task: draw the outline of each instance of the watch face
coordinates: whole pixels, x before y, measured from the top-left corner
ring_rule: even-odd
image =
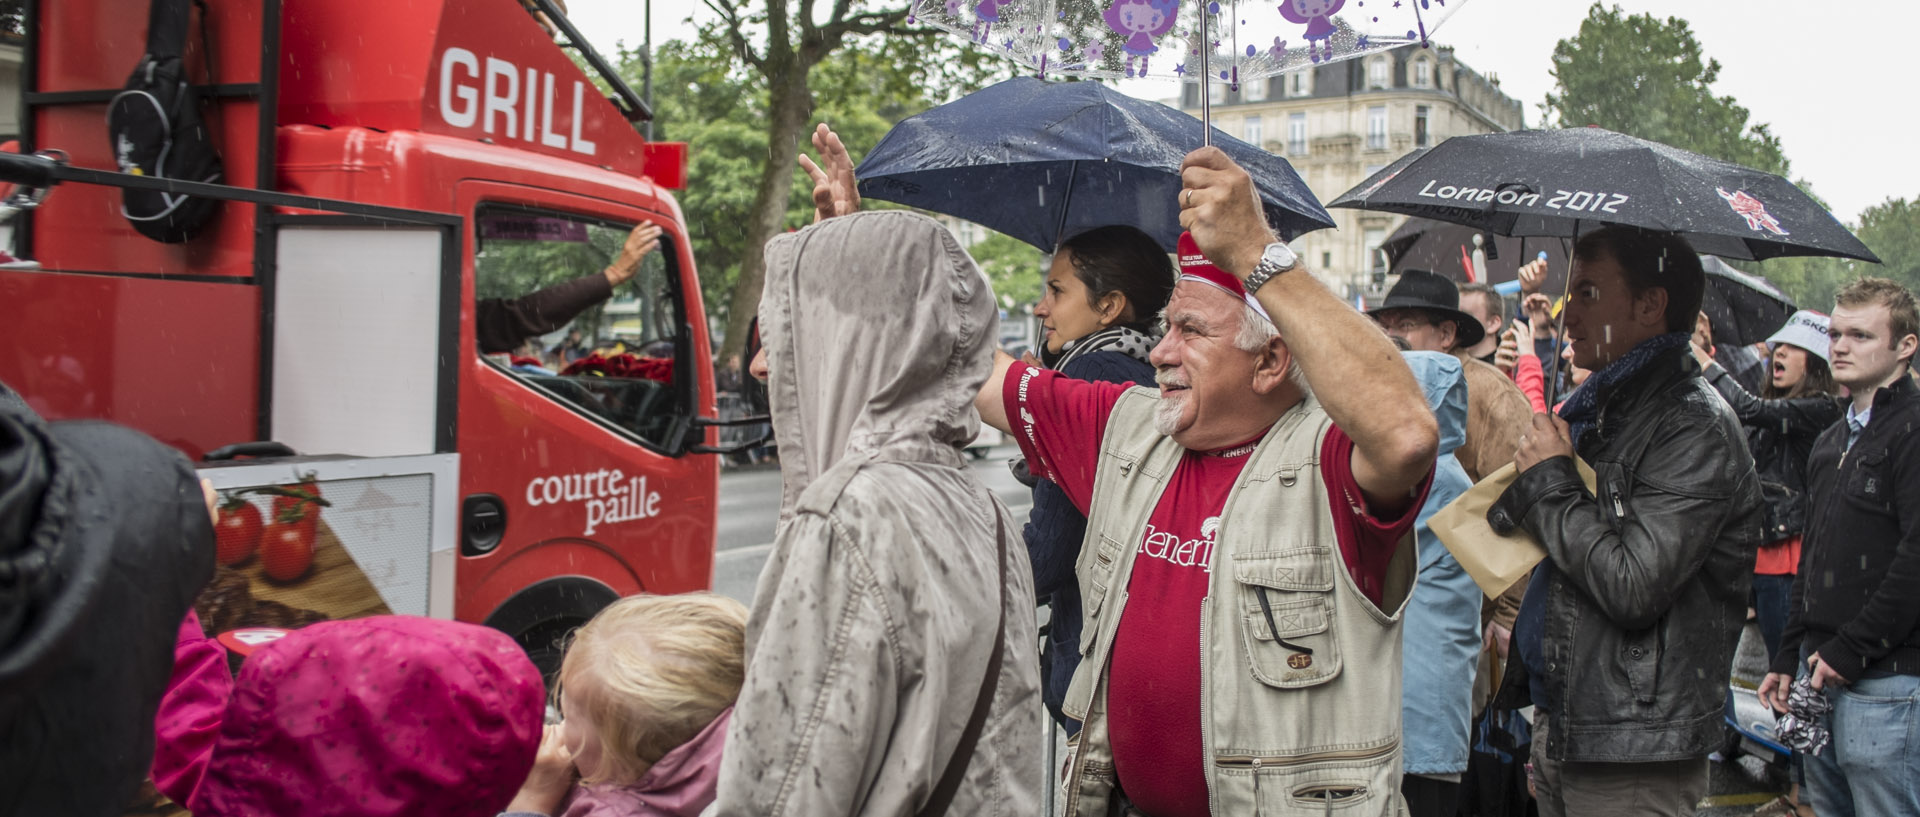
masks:
[[[1261,260],[1274,262],[1280,269],[1286,269],[1292,267],[1297,259],[1296,255],[1285,243],[1276,243],[1266,246]]]

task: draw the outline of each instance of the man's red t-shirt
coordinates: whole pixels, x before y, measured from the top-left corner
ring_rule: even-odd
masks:
[[[1235,481],[1251,456],[1252,444],[1216,452],[1185,452],[1149,521],[1136,555],[1109,665],[1108,722],[1114,760],[1121,787],[1136,808],[1155,817],[1208,817],[1208,805],[1201,728],[1200,604],[1207,595],[1220,512]],[[1016,364],[1008,373],[1002,398],[1019,444],[1034,472],[1055,481],[1084,514],[1090,502],[1099,452],[1110,413],[1127,385],[1071,380],[1050,371]],[[1413,527],[1422,498],[1416,497],[1397,520],[1371,518],[1351,470],[1352,441],[1336,426],[1326,435],[1321,458],[1322,477],[1335,504],[1333,514],[1341,556],[1357,587],[1377,605],[1386,568],[1397,542]]]

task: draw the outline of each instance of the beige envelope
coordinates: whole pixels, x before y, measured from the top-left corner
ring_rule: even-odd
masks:
[[[1509,464],[1485,478],[1429,519],[1429,528],[1444,544],[1489,598],[1498,597],[1515,583],[1528,577],[1539,561],[1546,557],[1543,547],[1521,526],[1505,537],[1495,533],[1485,518],[1489,508],[1518,477],[1515,465]],[[1594,491],[1597,476],[1585,461],[1575,456],[1576,468],[1590,493]]]

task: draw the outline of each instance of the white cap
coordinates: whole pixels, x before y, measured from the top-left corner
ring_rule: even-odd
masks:
[[[1810,310],[1801,310],[1791,315],[1784,326],[1766,340],[1769,345],[1785,342],[1800,347],[1830,363],[1829,317],[1824,314]]]

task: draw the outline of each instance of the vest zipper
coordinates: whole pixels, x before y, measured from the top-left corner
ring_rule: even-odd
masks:
[[[1261,813],[1259,794],[1259,775],[1262,768],[1301,765],[1319,762],[1345,760],[1369,760],[1391,755],[1398,747],[1397,741],[1380,748],[1365,750],[1318,752],[1300,755],[1282,756],[1234,755],[1216,757],[1215,766],[1234,768],[1248,768],[1252,771],[1255,803],[1255,817]],[[1318,792],[1325,802],[1326,813],[1331,814],[1335,800],[1332,795],[1336,789],[1322,787]],[[1212,789],[1209,777],[1209,810],[1212,814]],[[1355,787],[1354,796],[1365,793],[1365,787]],[[1306,796],[1316,793],[1314,789],[1302,790]],[[1342,791],[1348,787],[1338,787]]]
[[[1243,767],[1256,768],[1303,765],[1329,761],[1376,759],[1391,754],[1398,749],[1398,741],[1373,749],[1317,752],[1295,755],[1224,755],[1215,758],[1216,766],[1235,768]]]
[[[1259,817],[1263,813],[1260,794],[1259,775],[1262,762],[1260,758],[1257,757],[1252,760],[1251,764],[1253,783],[1253,793],[1255,809],[1255,817]]]

